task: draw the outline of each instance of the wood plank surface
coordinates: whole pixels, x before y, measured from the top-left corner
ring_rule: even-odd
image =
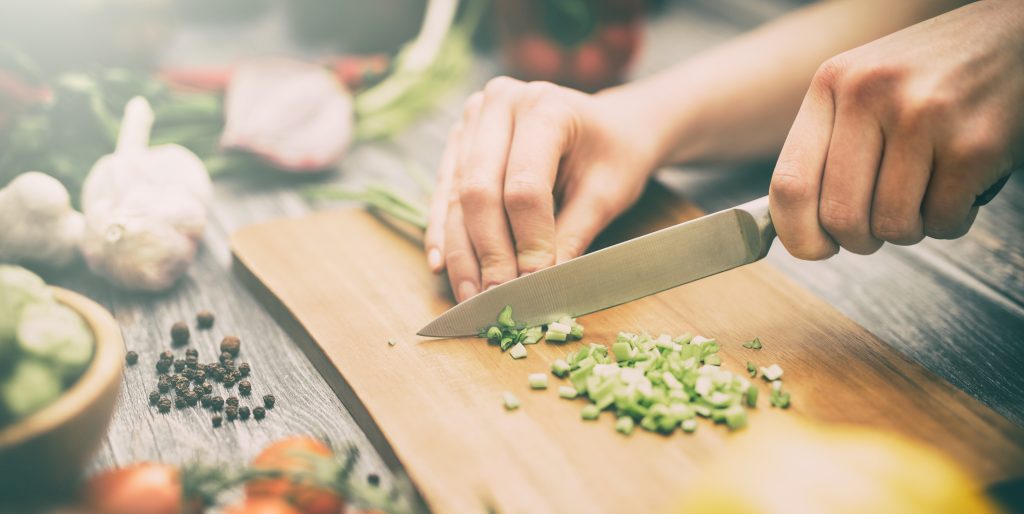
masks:
[[[638,433],[629,439],[615,433],[608,413],[595,424],[579,420],[581,403],[558,399],[555,390],[529,391],[526,374],[547,371],[551,361],[581,344],[531,346],[528,359],[516,361],[479,339],[430,340],[414,336],[417,329],[450,306],[444,281],[426,271],[419,246],[362,211],[341,210],[256,225],[235,233],[231,244],[238,262],[276,298],[305,334],[320,346],[307,352],[324,369],[340,371],[340,380],[329,380],[348,405],[359,404],[368,416],[363,429],[381,432],[434,512],[479,512],[492,505],[502,512],[643,512],[664,510],[678,490],[731,436],[725,429],[703,422],[696,436]],[[788,413],[762,406],[752,413],[750,431],[766,425],[767,418],[789,416],[873,426],[902,433],[944,450],[987,484],[1024,473],[1024,431],[906,358],[764,263],[758,263],[580,319],[587,328],[586,342],[610,342],[619,330],[673,333],[693,332],[719,338],[727,367],[739,372],[746,360],[780,364],[786,371],[786,384],[795,401]],[[694,207],[684,204],[616,224],[618,235],[649,230],[700,214]],[[514,391],[524,404],[517,412],[506,412],[501,403],[501,392]],[[765,342],[765,349],[755,354],[739,345],[757,335]],[[615,470],[616,480],[607,480],[609,470]]]

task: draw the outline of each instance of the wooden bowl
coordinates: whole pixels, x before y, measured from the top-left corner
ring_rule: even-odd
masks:
[[[80,314],[93,332],[96,346],[92,360],[81,377],[54,402],[34,413],[0,430],[0,498],[13,498],[52,497],[72,490],[96,448],[106,433],[120,386],[124,355],[124,347],[119,327],[109,312],[88,298],[68,290],[52,287],[56,299]]]

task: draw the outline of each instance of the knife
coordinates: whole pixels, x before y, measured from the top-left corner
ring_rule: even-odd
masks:
[[[766,196],[747,203],[632,239],[510,281],[479,294],[451,308],[419,331],[418,335],[432,337],[475,336],[482,329],[494,323],[498,314],[506,305],[510,305],[516,321],[526,326],[537,326],[549,323],[565,316],[576,317],[622,304],[759,260],[767,254],[775,235]]]

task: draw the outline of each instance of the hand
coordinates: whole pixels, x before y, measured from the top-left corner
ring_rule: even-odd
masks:
[[[467,100],[461,120],[451,132],[442,159],[425,239],[428,264],[435,273],[446,268],[456,299],[461,302],[490,287],[583,254],[597,233],[638,198],[655,163],[652,138],[645,137],[644,127],[632,122],[628,108],[612,94],[590,95],[544,82],[525,83],[505,76],[491,80],[482,92],[475,93]]]
[[[782,150],[770,186],[770,209],[779,238],[792,255],[805,259],[823,259],[837,253],[839,246],[857,254],[871,254],[885,242],[909,246],[925,237],[956,238],[966,233],[977,214],[975,199],[1024,161],[1024,2],[988,0],[955,10],[842,54],[826,62],[816,73]]]

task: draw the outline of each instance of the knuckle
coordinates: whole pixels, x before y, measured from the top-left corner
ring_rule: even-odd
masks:
[[[919,239],[920,227],[917,219],[904,216],[894,215],[886,213],[877,213],[872,216],[871,225],[872,233],[876,238],[887,241],[899,244],[903,243],[916,242],[915,239]]]
[[[458,197],[461,204],[471,208],[492,203],[496,203],[501,200],[494,188],[487,184],[478,180],[466,180],[459,183],[458,193]]]
[[[554,264],[555,258],[552,249],[548,247],[524,248],[521,246],[516,250],[518,251],[517,260],[520,273],[534,272]]]
[[[557,96],[560,90],[560,87],[550,82],[542,81],[533,81],[525,84],[523,96],[526,103],[530,105],[534,105],[552,100],[553,97]]]
[[[491,79],[485,84],[484,90],[485,96],[502,97],[506,97],[512,95],[523,82],[507,76],[499,76]]]
[[[819,221],[826,231],[833,234],[850,234],[864,232],[867,225],[867,217],[858,209],[856,209],[847,203],[837,199],[823,199],[819,208]]]
[[[902,126],[913,130],[922,129],[935,121],[945,118],[954,106],[955,101],[947,95],[932,90],[919,88],[907,91],[900,95],[898,112],[899,122]]]
[[[834,246],[825,242],[818,242],[811,240],[794,240],[794,238],[780,238],[789,253],[798,259],[812,261],[824,260],[834,255],[838,252]]]
[[[828,59],[821,64],[815,72],[812,78],[812,87],[822,90],[831,90],[835,88],[846,73],[847,67],[847,60],[845,56],[841,54]]]
[[[813,188],[811,183],[793,172],[787,171],[788,165],[780,162],[780,168],[774,173],[769,186],[769,194],[779,201],[778,205],[784,209],[794,204],[802,203],[810,200],[816,197],[817,193]]]
[[[1001,156],[1006,152],[1003,143],[1007,138],[1000,137],[1000,130],[995,127],[980,127],[976,130],[959,131],[949,144],[949,151],[950,157],[956,164],[973,168],[985,166],[995,165],[1002,160]]]
[[[936,239],[955,239],[963,236],[968,232],[972,224],[970,220],[959,220],[946,216],[933,215],[925,217],[924,228],[924,235]]]
[[[463,119],[468,118],[481,108],[484,98],[484,93],[478,91],[471,94],[466,100],[463,105]]]
[[[520,212],[536,210],[544,207],[550,191],[542,184],[532,181],[515,180],[507,182],[504,192],[504,198],[506,209],[512,212]]]
[[[461,248],[449,248],[444,255],[449,268],[453,272],[458,271],[460,265],[475,259],[475,255],[468,249],[459,247]]]
[[[558,247],[559,245],[559,253],[566,258],[573,258],[583,254],[587,246],[587,242],[580,237],[575,235],[564,235],[559,238]]]

